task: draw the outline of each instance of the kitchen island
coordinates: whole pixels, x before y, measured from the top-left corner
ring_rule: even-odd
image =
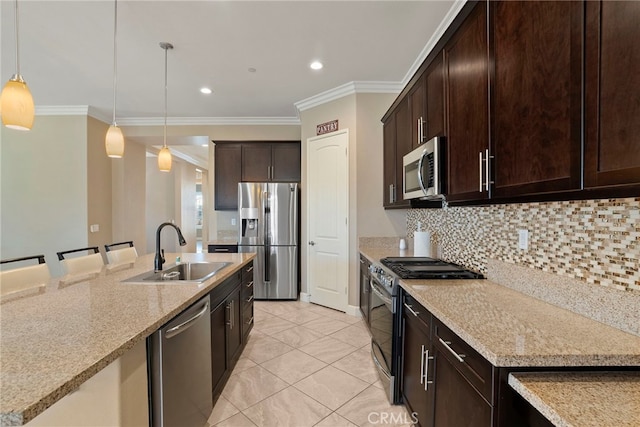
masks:
[[[63,286],[55,279],[51,280],[44,293],[5,302],[0,307],[0,425],[23,425],[84,383],[145,339],[160,327],[242,268],[254,258],[256,254],[199,254],[175,253],[166,255],[166,260],[173,260],[179,256],[183,262],[214,261],[230,262],[231,264],[203,283],[157,284],[123,284],[121,281],[153,269],[153,254],[142,256],[133,264],[114,269],[104,268],[98,277]]]

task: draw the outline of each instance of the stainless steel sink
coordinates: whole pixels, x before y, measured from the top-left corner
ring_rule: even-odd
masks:
[[[212,277],[219,271],[231,264],[230,262],[185,262],[170,266],[160,272],[149,271],[127,279],[121,282],[131,284],[155,284],[159,283],[168,284],[191,283],[201,283]]]

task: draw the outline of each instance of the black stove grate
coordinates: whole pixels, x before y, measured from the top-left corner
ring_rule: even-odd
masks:
[[[381,259],[381,263],[401,278],[404,279],[485,279],[482,274],[469,270],[459,265],[432,258],[422,257],[390,257]]]

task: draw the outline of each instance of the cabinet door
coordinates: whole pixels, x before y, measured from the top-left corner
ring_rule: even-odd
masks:
[[[257,143],[253,144],[242,144],[242,165],[241,180],[244,182],[266,182],[270,180],[271,172],[271,144],[267,143]]]
[[[640,185],[640,145],[637,140],[640,133],[640,61],[640,50],[637,45],[640,37],[640,1],[588,1],[586,5],[587,22],[586,43],[586,133],[585,184],[586,188],[613,186],[629,184]]]
[[[215,210],[237,210],[238,184],[241,180],[241,173],[242,157],[240,145],[230,144],[216,144],[215,149]]]
[[[403,180],[404,176],[403,159],[404,155],[412,151],[411,132],[412,127],[410,122],[409,109],[409,104],[406,99],[399,106],[396,113],[396,143],[395,150],[396,154],[395,169],[394,198],[394,207],[405,208],[410,207],[410,200],[403,200]]]
[[[486,3],[480,1],[444,48],[445,54],[447,103],[448,173],[448,192],[447,199],[454,201],[487,199],[490,193],[481,187],[480,177],[485,175],[482,171],[479,155],[489,148],[488,93],[488,69]]]
[[[271,181],[278,182],[299,182],[301,177],[301,158],[300,143],[274,143],[272,146],[272,160]]]
[[[579,2],[517,1],[490,2],[492,30],[491,51],[493,69],[491,89],[492,114],[491,147],[494,181],[491,197],[503,197],[545,193],[579,189],[581,184],[581,117],[582,111],[581,74],[582,68],[584,4]]]
[[[434,426],[490,427],[492,418],[491,416],[492,410],[491,406],[456,369],[452,361],[448,359],[436,343],[434,347],[435,389],[434,420]]]
[[[411,145],[412,149],[417,147],[426,141],[425,134],[427,118],[426,111],[426,72],[419,79],[408,94],[408,100],[410,112],[411,136]]]
[[[424,140],[427,141],[437,136],[445,136],[445,123],[444,119],[445,105],[444,101],[445,93],[443,59],[443,55],[439,54],[432,62],[426,70],[426,123],[424,131]]]
[[[433,427],[433,385],[428,383],[434,378],[429,366],[433,364],[429,357],[431,349],[431,342],[428,336],[423,331],[417,318],[407,311],[403,311],[403,330],[402,393],[409,410],[418,420],[421,427]]]
[[[227,371],[226,342],[226,332],[227,312],[226,303],[222,302],[210,312],[211,320],[211,335],[212,357],[212,383],[214,396],[222,391],[222,383],[225,379],[225,372]]]
[[[370,274],[368,268],[369,264],[365,258],[361,256],[360,261],[360,302],[359,300],[360,311],[366,324],[369,325],[370,292]]]
[[[392,113],[383,125],[383,207],[392,207],[394,202],[395,186],[395,176],[396,154],[395,148],[396,144],[396,126],[395,113]]]
[[[237,286],[225,301],[226,312],[226,348],[227,366],[233,366],[237,360],[241,351],[242,335],[241,310],[242,310],[241,293],[241,286]]]

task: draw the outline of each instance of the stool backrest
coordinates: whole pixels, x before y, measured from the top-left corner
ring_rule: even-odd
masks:
[[[126,242],[114,243],[109,245],[105,245],[106,254],[108,262],[111,265],[130,263],[134,263],[138,255],[132,241],[128,241]],[[126,245],[128,246],[120,249],[113,249],[114,246]]]
[[[0,261],[0,264],[6,264],[34,259],[38,259],[39,264],[0,271],[0,296],[4,297],[9,295],[14,294],[31,289],[36,289],[43,290],[46,285],[51,278],[49,270],[44,259],[44,255],[31,256]]]
[[[67,275],[91,274],[100,272],[104,264],[102,257],[97,246],[58,252],[57,253],[58,257],[64,270]],[[92,251],[95,253],[87,255],[70,258],[65,256],[71,253],[80,252],[82,251]]]

